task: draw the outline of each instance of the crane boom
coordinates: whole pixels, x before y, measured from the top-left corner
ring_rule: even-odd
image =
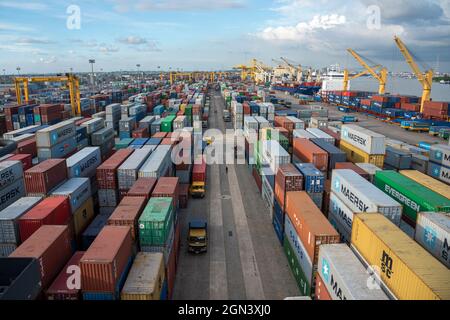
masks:
[[[364,75],[366,75],[370,73],[368,70],[365,70],[357,74],[350,77],[348,68],[347,70],[346,68],[344,71],[344,84],[343,91],[348,91],[349,81],[360,77]],[[382,65],[378,65],[373,67],[373,70],[376,70],[380,68],[381,66]]]
[[[367,70],[369,74],[373,76],[379,83],[379,89],[378,93],[381,94],[385,94],[387,78],[387,70],[386,68],[382,68],[379,74],[363,60],[363,58],[353,50],[349,48],[347,50],[360,64],[363,67]]]
[[[394,40],[400,50],[406,61],[421,84],[423,88],[421,103],[421,107],[420,112],[423,113],[424,103],[430,100],[431,96],[432,83],[433,79],[434,71],[431,69],[427,70],[423,74],[407,47],[399,37],[395,36]]]

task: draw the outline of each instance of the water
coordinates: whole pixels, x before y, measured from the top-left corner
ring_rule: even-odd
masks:
[[[389,77],[386,89],[386,93],[387,92],[394,94],[399,94],[421,96],[422,94],[422,87],[417,79],[406,79],[395,77]],[[372,78],[367,77],[351,80],[350,89],[353,90],[370,91],[377,92],[378,90],[378,81]],[[432,88],[431,94],[431,98],[435,101],[450,101],[450,85],[446,85],[434,82]]]

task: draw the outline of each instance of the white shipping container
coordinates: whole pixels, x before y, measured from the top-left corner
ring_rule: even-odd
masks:
[[[87,199],[91,197],[92,194],[91,189],[90,178],[71,178],[50,194],[53,196],[65,196],[69,197],[71,208],[72,213],[75,213],[78,208],[82,206]]]
[[[8,140],[16,141],[14,142],[18,143],[32,138],[34,138],[35,135],[33,134],[27,133],[25,134],[24,134],[14,137]]]
[[[26,192],[25,191],[24,179],[19,179],[17,180],[11,184],[9,184],[5,187],[0,190],[0,210],[2,210],[10,205],[22,197],[24,197]]]
[[[306,130],[310,133],[317,138],[319,138],[333,145],[335,144],[335,139],[331,136],[321,130],[317,128],[307,128]]]
[[[434,145],[432,145],[430,151],[430,160],[437,163],[441,164],[447,167],[450,167],[450,145],[438,144]]]
[[[75,136],[76,132],[76,127],[73,121],[64,121],[57,124],[40,130],[36,132],[36,143],[37,147],[45,147],[49,148],[71,137]]]
[[[112,115],[117,113],[121,113],[121,105],[118,103],[114,103],[116,104],[111,104],[107,106],[106,105],[105,111],[107,115]]]
[[[43,199],[42,197],[22,197],[6,208],[0,212],[0,243],[20,244],[20,237],[19,230],[18,219],[22,216]]]
[[[39,125],[31,125],[17,130],[11,131],[8,132],[3,134],[3,139],[8,140],[14,139],[12,138],[22,135],[24,131],[25,132],[31,129],[33,129],[39,127]]]
[[[450,239],[450,217],[447,213],[433,212],[423,212],[418,214],[415,234],[414,239],[428,251],[450,269],[450,245],[449,247]]]
[[[368,285],[371,278],[366,269],[352,251],[346,244],[326,244],[320,246],[319,255],[318,271],[329,293],[333,300],[389,300],[389,298],[381,289]]]
[[[370,175],[370,181],[373,182],[374,177],[377,171],[381,171],[383,169],[381,169],[375,165],[370,163],[357,163],[354,165],[356,165],[362,169]]]
[[[99,147],[85,147],[70,157],[66,159],[68,174],[68,178],[81,177],[86,177],[90,178],[96,174],[96,169],[101,163],[101,153]]]
[[[2,189],[12,184],[23,177],[23,167],[22,162],[14,160],[7,160],[0,163],[0,189]]]
[[[134,183],[137,179],[139,170],[146,161],[154,149],[150,148],[146,148],[140,149],[134,151],[132,155],[118,168],[118,179],[119,189],[123,190],[127,190],[131,188]]]
[[[180,129],[183,129],[187,124],[187,117],[185,116],[178,116],[178,117],[174,119],[173,124],[173,131]]]
[[[96,118],[89,120],[81,124],[80,126],[88,128],[87,129],[87,133],[90,134],[99,130],[105,127],[105,120],[101,118]]]
[[[402,212],[402,205],[387,195],[368,181],[352,170],[344,169],[340,169],[338,170],[333,170],[332,174],[331,191],[335,193],[353,212],[377,212],[382,214],[385,216],[398,226],[400,224]]]
[[[159,178],[164,175],[172,164],[171,153],[171,146],[167,145],[159,145],[149,157],[145,163],[144,163],[139,171],[139,177],[150,177]]]
[[[352,225],[354,212],[342,201],[339,198],[334,192],[331,192],[330,197],[329,212],[329,216],[333,215],[333,216],[343,228],[342,235],[346,239],[350,239],[351,235]]]
[[[258,121],[254,118],[256,117],[250,116],[245,116],[244,119],[244,131],[249,132],[250,132],[250,130],[258,131]]]
[[[296,138],[301,138],[308,139],[313,139],[317,138],[316,136],[309,132],[305,130],[301,129],[297,129],[293,130],[293,137]]]
[[[256,116],[254,117],[258,124],[258,130],[260,130],[264,128],[267,128],[271,126],[269,121],[263,117],[261,116]]]
[[[372,131],[361,127],[356,125],[343,125],[341,131],[341,139],[344,141],[349,143],[355,147],[369,154],[374,155],[385,155],[386,149],[385,136]]]
[[[278,172],[279,166],[285,164],[290,163],[290,154],[280,145],[278,141],[272,140],[266,140],[262,142],[262,155],[264,160],[266,160],[273,172]]]

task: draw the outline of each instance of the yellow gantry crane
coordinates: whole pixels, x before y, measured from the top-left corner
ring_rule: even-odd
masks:
[[[433,77],[434,73],[433,69],[430,69],[424,72],[422,72],[417,64],[414,59],[412,55],[406,46],[399,37],[395,36],[394,39],[395,42],[399,48],[405,59],[421,84],[423,88],[421,103],[421,107],[420,111],[422,114],[423,110],[425,101],[429,101],[431,97],[431,93]]]
[[[362,57],[353,50],[351,49],[347,49],[348,52],[358,61],[360,65],[366,69],[367,73],[373,76],[379,83],[379,88],[378,93],[381,95],[385,94],[386,88],[387,78],[388,72],[387,68],[383,67],[378,74],[375,69],[371,67],[364,61]],[[379,67],[381,66],[376,66]]]
[[[355,75],[351,76],[350,77],[350,73],[348,69],[345,69],[344,72],[343,91],[348,91],[349,89],[349,81],[360,77],[366,75],[370,74],[369,70],[365,70]],[[371,68],[374,71],[376,71],[383,66],[380,65],[377,65]]]
[[[246,65],[241,64],[233,67],[233,69],[236,69],[241,70],[241,80],[244,81],[246,80],[249,75],[253,81],[255,79],[255,75],[254,68],[250,66],[246,66]]]
[[[68,85],[70,96],[70,101],[73,115],[81,115],[80,93],[79,84],[79,78],[73,74],[69,73],[64,76],[33,77],[18,77],[14,78],[17,101],[18,105],[22,104],[22,90],[21,86],[23,85],[24,100],[27,102],[29,101],[29,83],[44,82],[62,82]]]
[[[294,80],[299,82],[302,81],[303,73],[303,71],[301,65],[295,66],[286,59],[287,58],[280,57],[281,60],[288,66],[291,71],[291,72],[293,79]]]

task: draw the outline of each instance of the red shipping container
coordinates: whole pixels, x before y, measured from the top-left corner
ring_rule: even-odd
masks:
[[[175,139],[169,138],[165,138],[161,141],[160,145],[169,145],[173,146],[177,144],[179,142]]]
[[[20,154],[30,154],[32,157],[33,158],[37,157],[37,151],[36,142],[35,138],[30,138],[32,139],[29,139],[22,141],[19,142],[15,153]]]
[[[419,112],[420,110],[420,104],[408,103],[402,103],[401,105],[401,109],[406,111]]]
[[[280,166],[276,175],[275,180],[275,197],[278,202],[283,210],[284,211],[285,207],[285,203],[286,193],[292,191],[303,191],[303,176],[296,168],[293,164],[289,163],[290,164],[284,164]]]
[[[25,171],[31,168],[32,166],[32,158],[31,154],[17,154],[7,159],[10,160],[14,160],[21,161],[23,166],[23,170]]]
[[[184,209],[187,208],[188,204],[189,194],[189,189],[190,185],[188,184],[180,184],[179,189],[179,207]]]
[[[147,203],[146,197],[135,197],[125,196],[113,212],[109,218],[107,222],[108,225],[121,226],[129,226],[131,229],[132,240],[138,240],[138,220],[144,209]]]
[[[340,144],[340,134],[335,132],[332,130],[328,128],[321,128],[321,130],[331,136],[335,139],[335,146],[339,148]]]
[[[135,138],[149,138],[148,128],[139,128],[135,130],[134,130],[132,134],[132,137]]]
[[[251,109],[248,103],[246,102],[244,102],[243,107],[243,111],[244,115],[250,115],[251,113]]]
[[[373,101],[380,102],[388,102],[389,100],[390,99],[386,96],[380,95],[373,95],[372,98]]]
[[[202,163],[200,164],[194,163],[192,173],[192,181],[195,182],[206,182],[206,176],[207,170],[206,163],[204,159],[202,159]]]
[[[90,120],[92,120],[92,118],[88,117],[86,118],[84,118],[77,121],[75,123],[76,126],[80,126],[82,124]]]
[[[294,129],[295,123],[291,121],[286,117],[282,116],[276,116],[275,119],[275,127],[282,127],[289,131],[290,134]]]
[[[105,226],[85,253],[80,261],[81,277],[81,286],[83,292],[92,292],[115,293],[116,283],[128,265],[132,256],[132,240],[130,227],[126,226]]]
[[[152,193],[152,197],[172,197],[173,201],[174,208],[178,208],[179,186],[179,178],[177,177],[161,177],[156,184],[156,185]]]
[[[332,300],[331,296],[328,291],[325,285],[325,284],[321,278],[319,272],[316,273],[315,288],[315,292],[314,296],[315,300],[324,300],[324,301],[328,300]]]
[[[166,138],[167,134],[166,132],[159,132],[155,133],[152,137],[153,138],[158,138],[162,139]]]
[[[47,290],[46,293],[47,300],[80,300],[81,296],[81,289],[69,289],[67,285],[69,278],[75,272],[71,269],[75,266],[79,267],[80,261],[85,252],[81,251],[77,251],[68,262],[59,274],[55,280]]]
[[[18,219],[21,241],[24,242],[43,225],[66,225],[70,222],[71,216],[71,207],[68,198],[64,196],[55,196],[44,199],[29,211]]]
[[[370,180],[370,175],[364,170],[351,162],[339,162],[341,163],[336,163],[335,169],[347,169],[352,170],[367,180]]]
[[[42,226],[29,238],[16,249],[9,257],[14,257],[18,258],[22,257],[31,258],[35,258],[39,260],[40,269],[41,275],[42,287],[45,291],[72,255],[71,242],[71,238],[68,226]]]
[[[294,154],[300,161],[305,162],[311,163],[315,165],[317,169],[323,172],[327,172],[328,166],[328,153],[323,150],[307,139],[299,138],[293,138],[293,150]]]
[[[53,189],[63,182],[67,179],[67,168],[65,159],[48,159],[25,171],[24,174],[24,179],[27,195],[35,194],[46,195]]]
[[[126,194],[127,196],[136,197],[144,197],[148,201],[157,182],[157,178],[147,177],[142,177],[137,180]]]
[[[108,159],[99,166],[96,170],[96,175],[98,187],[100,189],[117,189],[118,185],[117,170],[120,166],[134,151],[133,149],[130,149],[121,149],[116,152]]]
[[[262,192],[262,181],[261,177],[258,172],[255,168],[253,168],[252,173],[253,176],[256,184],[260,193]]]

